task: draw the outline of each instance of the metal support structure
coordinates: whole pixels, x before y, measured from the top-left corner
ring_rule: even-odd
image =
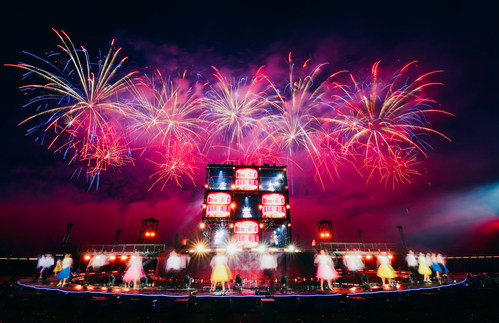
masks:
[[[397,228],[399,231],[402,243],[403,250],[406,251],[407,249],[407,247],[405,237],[403,230],[403,228],[400,224],[398,227],[397,225]]]
[[[143,242],[151,243],[155,242],[157,238],[158,228],[159,224],[159,220],[155,219],[151,217],[151,218],[146,219],[142,220],[142,222],[139,236],[138,243],[145,243]]]
[[[61,253],[65,253],[66,251],[67,245],[70,235],[71,230],[73,225],[73,222],[69,222],[67,225],[65,234],[63,238],[63,240],[61,246]]]
[[[122,229],[118,229],[117,231],[116,229],[115,242],[114,240],[114,245],[117,245],[119,242],[119,238],[122,231]]]

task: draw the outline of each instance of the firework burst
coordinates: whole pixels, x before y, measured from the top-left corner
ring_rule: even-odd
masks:
[[[164,147],[164,151],[156,151],[157,159],[147,159],[157,166],[158,170],[149,177],[153,182],[150,186],[149,190],[153,189],[157,184],[163,190],[167,184],[174,183],[181,188],[183,178],[186,177],[195,185],[194,177],[194,173],[202,159],[202,155],[195,149],[197,148],[187,143],[181,144],[173,144],[168,147]]]
[[[165,80],[162,76],[158,71],[156,77],[152,78],[138,86],[131,85],[131,91],[133,95],[133,100],[128,106],[127,117],[133,119],[134,123],[130,130],[138,138],[146,136],[147,146],[169,147],[176,144],[186,142],[190,145],[195,145],[199,151],[198,143],[202,141],[205,123],[200,117],[201,113],[201,100],[199,95],[201,90],[199,85],[191,86],[184,73],[176,78],[169,77]]]
[[[379,169],[393,169],[392,164],[403,165],[399,158],[404,155],[401,151],[411,151],[426,155],[425,151],[427,144],[422,138],[423,134],[435,133],[449,140],[446,136],[428,126],[427,116],[432,113],[438,113],[451,114],[442,110],[434,109],[435,101],[424,96],[424,90],[429,87],[442,84],[426,81],[430,76],[441,71],[434,71],[419,76],[411,82],[407,75],[408,69],[417,63],[413,62],[406,65],[388,82],[384,82],[379,75],[379,61],[372,66],[370,83],[360,83],[351,75],[352,86],[336,84],[336,89],[340,89],[340,94],[333,97],[338,100],[335,117],[325,119],[336,126],[334,133],[344,139],[343,151],[358,155],[362,155],[364,167],[368,169],[375,167]],[[409,177],[401,176],[398,181],[403,181]]]
[[[269,116],[268,109],[274,97],[268,93],[274,87],[260,68],[252,78],[230,79],[214,68],[217,83],[211,86],[203,103],[207,111],[205,118],[211,122],[210,130],[213,134],[209,141],[212,142],[214,138],[219,138],[222,143],[228,147],[227,154],[229,159],[231,149],[235,149],[241,151],[245,151],[244,147],[245,139],[258,137],[258,132],[262,130],[262,125]]]
[[[64,150],[67,155],[69,148],[74,150],[71,160],[79,158],[83,160],[96,158],[95,147],[100,147],[105,150],[113,147],[101,147],[109,140],[101,138],[107,133],[111,121],[116,119],[116,115],[122,114],[122,107],[117,99],[119,94],[127,90],[127,83],[132,81],[133,72],[126,75],[116,80],[118,72],[126,57],[118,61],[119,49],[115,50],[113,41],[107,55],[96,64],[90,63],[89,54],[85,48],[76,49],[66,32],[53,30],[61,41],[59,47],[63,52],[50,56],[58,58],[54,64],[48,61],[37,57],[40,63],[46,67],[39,67],[25,63],[14,64],[10,65],[27,71],[24,77],[32,75],[38,76],[40,83],[21,86],[21,91],[35,91],[41,94],[33,98],[27,105],[37,105],[37,113],[26,119],[21,124],[28,122],[34,119],[45,118],[41,125],[36,126],[27,132],[31,132],[40,129],[45,133],[52,129],[55,134],[48,147],[60,151]],[[57,67],[56,64],[62,64],[62,68]],[[50,107],[52,102],[56,107]]]

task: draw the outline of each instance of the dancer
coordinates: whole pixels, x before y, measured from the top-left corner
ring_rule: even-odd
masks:
[[[411,283],[413,283],[419,280],[418,267],[418,262],[414,253],[412,250],[409,250],[407,256],[406,255],[406,260],[410,274],[411,280],[410,278]]]
[[[123,280],[128,288],[133,281],[133,289],[139,289],[140,281],[145,275],[142,262],[142,258],[139,254],[135,254],[131,256],[129,261],[127,265],[127,270],[123,278]]]
[[[73,263],[73,259],[72,259],[70,254],[66,254],[63,259],[61,263],[61,269],[59,273],[57,275],[58,282],[57,286],[59,287],[63,287],[66,285],[67,281],[71,274],[71,268]]]
[[[425,255],[421,252],[420,251],[418,258],[419,267],[418,268],[418,273],[423,276],[423,279],[424,283],[431,283],[429,276],[432,274],[431,270],[428,264],[427,264]]]
[[[99,253],[92,257],[88,264],[87,269],[88,271],[88,268],[92,268],[92,272],[93,271],[96,273],[101,273],[101,268],[107,264],[108,262],[107,258],[103,253],[102,251],[99,251]]]
[[[442,255],[441,253],[438,253],[436,257],[437,261],[437,262],[441,267],[443,274],[443,276],[447,276],[447,275],[449,272],[448,268],[447,268],[445,263],[445,259]]]
[[[442,268],[440,266],[437,262],[437,258],[435,253],[432,253],[431,256],[431,269],[434,273],[435,271],[436,278],[439,284],[441,283],[441,278],[440,273],[442,272]]]
[[[55,275],[56,277],[61,270],[62,268],[62,263],[61,259],[57,259],[55,267],[53,271]]]
[[[166,269],[169,279],[171,283],[171,287],[177,287],[177,278],[178,274],[181,269],[181,264],[182,260],[175,250],[172,250],[170,253],[166,263]]]
[[[210,265],[213,269],[212,268],[211,281],[211,285],[210,292],[215,292],[217,283],[220,282],[222,287],[222,292],[225,293],[225,282],[229,282],[231,278],[231,273],[229,268],[227,264],[228,260],[226,256],[223,251],[217,251],[216,255],[211,259]]]
[[[395,279],[395,272],[393,268],[390,263],[390,259],[388,258],[387,253],[383,251],[379,256],[378,254],[378,261],[377,259],[379,266],[377,272],[377,276],[381,278],[382,280],[382,284],[385,286],[388,278],[388,283],[391,284],[393,280],[394,277]]]
[[[430,268],[431,271],[432,263],[431,256],[430,252],[427,252],[425,257],[426,263]],[[435,274],[435,273],[433,270],[432,273],[431,272],[429,279],[430,277],[430,281],[433,281]]]
[[[52,255],[53,254],[46,254],[45,257],[44,267],[42,270],[41,274],[42,280],[42,284],[46,284],[47,277],[50,276],[51,272],[51,267],[53,267],[55,263],[54,259]]]
[[[352,283],[358,282],[360,286],[361,285],[363,284],[361,276],[360,271],[364,269],[365,266],[361,255],[356,249],[353,253],[345,255],[344,258],[344,263],[349,272],[349,273],[352,278]]]
[[[317,266],[317,272],[316,276],[320,281],[320,290],[325,293],[324,286],[324,281],[327,281],[328,287],[331,292],[333,290],[332,281],[338,279],[339,275],[335,269],[332,259],[327,253],[324,249],[320,249],[320,254],[316,256],[314,262]]]
[[[269,289],[272,293],[274,290],[273,284],[274,280],[274,273],[277,268],[277,261],[275,256],[270,254],[267,249],[264,254],[261,256],[260,263],[260,269],[263,270],[264,277],[268,280],[269,280]]]

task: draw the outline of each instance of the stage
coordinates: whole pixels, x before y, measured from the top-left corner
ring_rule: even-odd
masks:
[[[439,293],[443,290],[457,288],[465,284],[466,278],[459,278],[448,284],[437,284],[417,286],[407,282],[398,282],[392,286],[373,284],[362,286],[351,284],[344,284],[340,287],[336,287],[331,291],[321,292],[314,283],[304,284],[297,288],[295,284],[287,290],[282,290],[279,284],[275,283],[275,289],[272,293],[265,288],[244,288],[239,291],[230,288],[224,293],[220,290],[209,292],[209,284],[195,288],[181,288],[149,287],[136,289],[117,286],[110,287],[95,285],[69,284],[64,287],[57,287],[55,281],[49,279],[48,284],[33,283],[31,279],[20,280],[16,283],[22,288],[41,293],[61,294],[69,296],[74,295],[93,297],[112,297],[142,299],[184,300],[193,301],[205,299],[252,299],[267,300],[271,299],[275,301],[286,299],[293,299],[298,301],[304,298],[317,299],[325,298],[331,300],[342,301],[346,299],[362,299],[366,297],[392,297],[396,295],[407,295],[435,293]]]

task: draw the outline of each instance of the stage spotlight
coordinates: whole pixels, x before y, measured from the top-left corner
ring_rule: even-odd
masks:
[[[88,254],[87,253],[84,257],[85,262],[86,261],[89,261],[91,258],[92,257]]]
[[[116,258],[116,256],[114,255],[110,255],[109,258],[110,261],[114,261]]]
[[[203,222],[202,222],[199,224],[199,228],[203,230],[204,228],[205,230],[206,224]]]
[[[232,255],[236,253],[237,251],[237,247],[233,244],[231,243],[226,245],[226,250],[228,254]]]
[[[285,251],[290,252],[295,252],[296,250],[294,245],[290,244],[285,250]]]
[[[388,257],[391,261],[393,259],[393,255],[392,254],[388,254]]]
[[[260,244],[258,248],[257,249],[260,253],[264,253],[267,249],[267,248],[264,244]]]
[[[196,246],[196,252],[204,252],[205,250],[206,249],[204,244],[200,243]]]
[[[366,260],[368,260],[372,259],[372,255],[368,254],[365,256]]]
[[[123,255],[119,258],[123,261],[126,261],[128,257],[126,256],[128,255]]]

